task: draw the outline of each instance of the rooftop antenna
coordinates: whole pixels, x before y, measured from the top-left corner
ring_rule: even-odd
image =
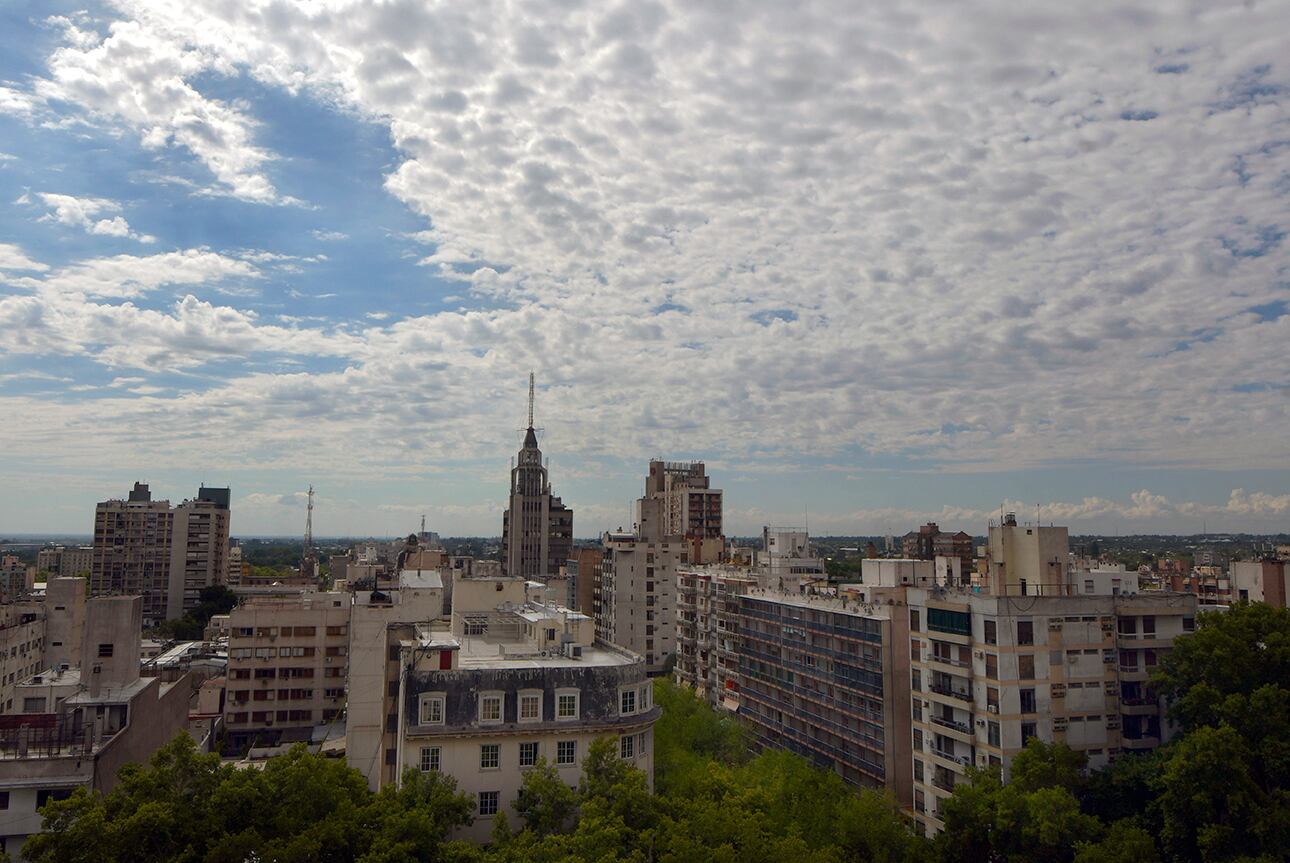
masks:
[[[304,549],[306,557],[312,556],[313,544],[312,517],[314,506],[313,502],[314,492],[312,485],[310,485],[307,494],[307,512],[306,525],[304,539]]]
[[[535,378],[534,373],[530,371],[529,379],[528,398],[528,419],[527,428],[532,428],[534,420],[534,406],[535,384]]]
[[[421,519],[420,532],[423,536],[426,532],[426,518],[425,514],[421,514]]]

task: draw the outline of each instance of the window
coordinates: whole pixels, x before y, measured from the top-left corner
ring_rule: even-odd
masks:
[[[1034,642],[1034,629],[1032,621],[1019,621],[1017,623],[1017,643],[1020,645],[1032,645]]]
[[[556,765],[572,765],[576,763],[576,741],[570,740],[557,742]]]
[[[441,756],[440,747],[436,746],[423,746],[420,750],[420,768],[422,772],[438,771],[441,767]]]
[[[113,657],[114,649],[114,645],[111,643],[100,643],[98,646],[98,657],[103,658],[109,658]]]
[[[642,732],[637,735],[637,751],[638,755],[644,755],[647,750],[647,746],[648,732]]]
[[[479,721],[485,723],[492,723],[501,722],[502,718],[502,696],[498,694],[480,695],[479,714]]]
[[[987,687],[987,711],[997,713],[999,709],[999,689],[996,687]]]
[[[1142,631],[1144,635],[1154,635],[1156,630],[1154,616],[1143,616],[1142,621]]]
[[[631,735],[620,737],[620,752],[621,758],[626,759],[634,757],[634,748],[635,738]]]
[[[648,683],[641,687],[639,701],[641,711],[647,711],[651,708],[652,690],[652,685]]]
[[[636,689],[625,689],[620,692],[620,714],[625,715],[630,715],[636,712]]]
[[[1037,725],[1033,722],[1023,722],[1021,725],[1021,732],[1022,742],[1024,746],[1031,738],[1037,737]]]
[[[916,632],[921,630],[920,617],[920,613],[918,609],[911,608],[909,613],[910,615],[910,629]]]
[[[1151,649],[1147,649],[1143,651],[1144,659],[1144,665],[1147,667],[1154,667],[1157,663],[1157,655],[1155,650]]]
[[[10,791],[0,792],[0,810],[7,810],[9,807],[9,801]]]
[[[927,625],[929,630],[962,635],[971,635],[970,613],[933,608],[928,608]]]
[[[478,814],[482,817],[487,817],[496,815],[498,811],[499,792],[495,791],[480,791],[478,799]]]
[[[922,782],[924,781],[924,764],[922,760],[915,759],[913,762],[913,776],[915,781]]]
[[[1085,594],[1091,594],[1095,592],[1095,584],[1094,580],[1090,579],[1086,579],[1084,582]]]
[[[911,672],[911,690],[914,692],[922,692],[921,679],[921,672],[916,669]]]
[[[990,679],[998,680],[998,655],[986,653],[985,660],[986,667],[985,672],[985,676]]]
[[[989,746],[1000,747],[1000,726],[998,722],[990,721],[988,724],[988,742]]]
[[[1032,687],[1019,690],[1020,700],[1020,711],[1023,713],[1036,713],[1036,700],[1035,691]]]
[[[58,788],[56,789],[39,789],[37,792],[36,805],[37,809],[41,808],[47,803],[52,800],[59,801],[68,799],[72,793],[72,789],[68,788]]]
[[[499,744],[482,744],[480,748],[480,769],[497,769],[500,765],[500,748]]]
[[[531,767],[535,765],[538,757],[539,747],[538,742],[521,742],[519,745],[519,767]]]
[[[419,715],[420,725],[444,724],[444,714],[445,696],[432,694],[420,696]]]
[[[518,719],[522,722],[526,722],[539,721],[541,717],[541,699],[542,697],[540,693],[521,693],[519,697],[519,706]]]
[[[1035,678],[1035,658],[1033,654],[1020,654],[1018,657],[1018,675],[1020,679],[1029,680]]]
[[[1182,617],[1182,629],[1186,632],[1194,632],[1195,628],[1195,621],[1194,617]]]
[[[557,693],[557,719],[578,719],[579,696],[577,692],[564,692],[562,693]]]
[[[986,620],[984,623],[984,642],[987,644],[997,644],[997,622],[993,620]]]

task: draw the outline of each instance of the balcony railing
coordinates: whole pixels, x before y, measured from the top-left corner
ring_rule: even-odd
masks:
[[[931,692],[956,698],[970,702],[974,700],[971,692],[959,690],[942,684],[932,683],[928,686]]]
[[[969,767],[971,763],[969,758],[965,756],[958,756],[949,752],[937,748],[933,745],[930,750],[938,757]]]
[[[970,724],[960,722],[940,716],[932,716],[931,721],[936,724],[944,726],[961,732],[965,734],[972,734],[973,730]]]

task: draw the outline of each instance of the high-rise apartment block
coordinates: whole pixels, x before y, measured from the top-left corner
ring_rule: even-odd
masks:
[[[0,597],[11,600],[17,600],[29,594],[33,590],[37,568],[28,565],[15,555],[0,556]]]
[[[638,500],[636,507],[637,534],[646,540],[653,541],[684,539],[690,544],[689,557],[694,563],[710,563],[719,560],[724,544],[722,490],[712,488],[703,462],[672,462],[653,459],[649,464],[644,496]]]
[[[940,828],[939,805],[966,778],[968,767],[1000,766],[1006,776],[1012,759],[1031,737],[1065,743],[1087,755],[1092,766],[1101,766],[1120,753],[1150,749],[1171,735],[1161,698],[1149,687],[1149,674],[1171,647],[1173,639],[1194,627],[1195,597],[1176,594],[999,596],[976,593],[969,589],[907,588],[912,689],[914,819],[933,833]]]
[[[859,787],[888,787],[902,803],[910,800],[909,766],[911,731],[908,712],[910,683],[907,618],[904,607],[837,597],[814,596],[757,589],[727,598],[725,616],[735,624],[738,655],[738,714],[751,724],[757,744],[795,752]]]
[[[200,487],[197,497],[172,508],[167,500],[153,501],[148,485],[137,482],[126,500],[110,500],[97,504],[90,585],[92,594],[125,594],[142,596],[144,627],[154,626],[166,619],[178,618],[199,603],[201,588],[227,581],[229,533],[229,489]]]
[[[738,706],[738,671],[740,647],[735,598],[759,586],[758,580],[741,567],[717,566],[681,566],[678,571],[676,604],[677,626],[677,643],[674,676],[678,684],[688,686],[711,706],[735,710]]]
[[[522,446],[512,470],[509,503],[503,519],[503,572],[510,576],[542,580],[559,575],[572,550],[573,528],[573,511],[551,492],[547,468],[538,445],[536,430],[533,426],[533,384],[530,376],[529,423]]]
[[[677,631],[676,603],[678,567],[689,562],[691,543],[679,537],[669,540],[650,541],[632,533],[610,533],[604,535],[602,542],[605,552],[600,579],[600,596],[595,619],[597,637],[643,656],[650,673],[660,672],[675,651]]]
[[[240,750],[252,745],[271,746],[286,742],[309,741],[316,727],[330,724],[344,710],[351,598],[346,592],[305,592],[292,596],[249,598],[229,614],[228,660],[224,721],[230,748]]]
[[[988,526],[987,576],[990,592],[1000,595],[1017,596],[1061,595],[1066,593],[1067,575],[1070,562],[1068,528],[1061,526],[1043,526],[1039,524],[1018,524],[1015,514],[1007,513],[1001,521]]]

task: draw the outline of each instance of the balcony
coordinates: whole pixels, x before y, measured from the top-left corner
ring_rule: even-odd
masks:
[[[940,716],[931,716],[931,722],[969,735],[974,734],[972,727],[969,723],[964,723]]]
[[[930,781],[935,787],[948,792],[953,792],[955,784],[952,778],[935,774]]]
[[[933,745],[930,750],[934,756],[947,760],[962,766],[971,766],[971,761],[969,757],[965,756],[958,756],[943,750],[937,748]]]
[[[929,686],[929,690],[934,693],[959,699],[968,702],[973,702],[974,698],[970,690],[962,690],[946,685],[932,682]]]
[[[943,654],[929,653],[924,653],[924,662],[938,663],[958,668],[970,669],[972,666],[972,662],[955,658]]]

